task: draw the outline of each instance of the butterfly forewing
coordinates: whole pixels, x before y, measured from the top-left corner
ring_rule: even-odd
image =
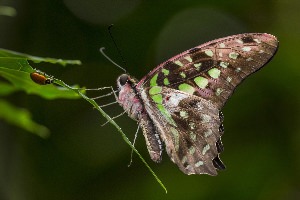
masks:
[[[177,89],[213,101],[217,104],[218,108],[222,108],[228,98],[232,93],[237,85],[245,78],[249,75],[258,70],[269,61],[277,50],[278,41],[274,36],[267,34],[252,33],[254,34],[242,34],[214,40],[184,52],[163,63],[142,79],[138,85],[145,88],[157,85]]]

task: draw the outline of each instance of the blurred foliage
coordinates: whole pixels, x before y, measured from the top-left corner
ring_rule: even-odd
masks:
[[[222,138],[225,149],[221,157],[228,168],[216,177],[184,175],[169,159],[165,153],[162,164],[150,164],[169,189],[167,196],[153,180],[141,162],[134,155],[130,169],[126,167],[130,159],[130,149],[111,126],[100,127],[105,120],[99,119],[98,114],[87,105],[79,102],[60,99],[48,101],[37,96],[11,91],[7,86],[4,93],[12,94],[5,98],[9,103],[30,110],[33,118],[50,129],[52,134],[46,141],[29,134],[23,134],[23,130],[0,121],[0,199],[168,199],[298,199],[300,195],[299,173],[300,163],[300,129],[298,125],[300,118],[299,61],[300,31],[299,16],[300,2],[296,0],[239,1],[235,0],[221,1],[177,0],[157,1],[127,0],[121,1],[52,1],[16,0],[5,6],[15,7],[18,14],[14,17],[0,16],[0,47],[34,55],[79,59],[83,61],[83,67],[77,66],[58,68],[43,64],[49,74],[70,83],[77,83],[92,88],[114,85],[116,77],[122,72],[99,54],[98,49],[102,46],[106,47],[108,55],[121,64],[121,60],[107,32],[107,27],[114,23],[113,35],[127,63],[125,67],[129,73],[140,79],[161,62],[182,51],[210,40],[244,32],[266,32],[277,36],[280,42],[279,50],[275,57],[265,68],[249,78],[240,86],[224,108],[225,122],[225,133]],[[137,124],[124,115],[116,120],[120,127],[133,139]],[[144,140],[140,133],[135,147],[149,160]],[[117,115],[123,111],[117,106],[112,106],[104,110],[112,116]],[[99,105],[114,101],[113,96],[99,100]],[[39,64],[31,63],[40,69]]]
[[[13,17],[17,15],[17,13],[15,9],[15,8],[8,6],[1,6],[0,4],[0,15],[6,16]]]
[[[18,109],[14,106],[10,104],[6,101],[0,100],[0,118],[5,120],[9,123],[15,125],[39,136],[44,138],[49,136],[49,130],[45,127],[36,123],[35,122],[31,120],[31,116],[28,110],[24,109]]]

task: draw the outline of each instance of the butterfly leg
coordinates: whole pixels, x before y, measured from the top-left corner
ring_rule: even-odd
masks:
[[[113,117],[111,117],[111,119],[106,121],[106,122],[101,125],[102,126],[104,126],[113,120],[121,116],[127,112],[125,111],[121,113],[120,114]]]
[[[134,139],[132,143],[133,146],[135,146],[135,144],[137,137],[140,127],[138,124],[137,130],[135,134]],[[130,163],[129,162],[128,167],[130,167],[132,163],[133,152],[133,148],[131,152],[131,156]]]

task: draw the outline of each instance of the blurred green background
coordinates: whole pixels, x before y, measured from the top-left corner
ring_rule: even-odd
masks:
[[[131,149],[123,140],[115,128],[110,125],[100,126],[106,120],[84,100],[58,100],[48,101],[36,96],[19,92],[7,98],[12,104],[31,110],[34,120],[48,127],[51,131],[51,136],[47,139],[43,139],[18,128],[0,121],[0,200],[73,199],[245,199],[300,199],[300,66],[299,56],[300,52],[300,0],[254,0],[250,1],[230,0],[224,1],[184,0],[154,0],[150,1],[134,0],[63,0],[1,0],[0,5],[13,6],[17,12],[16,17],[0,16],[0,47],[39,56],[81,60],[84,65],[63,67],[56,65],[46,64],[32,65],[70,84],[79,84],[91,88],[115,85],[116,77],[123,72],[107,61],[98,51],[99,47],[106,46],[106,53],[114,60],[124,66],[130,74],[139,79],[161,62],[185,50],[210,40],[234,34],[246,32],[266,32],[277,36],[280,42],[280,48],[273,60],[262,70],[247,79],[238,89],[223,109],[225,117],[225,133],[222,138],[225,149],[221,157],[228,168],[215,177],[204,175],[185,175],[170,160],[165,153],[161,164],[155,164],[149,159],[143,136],[139,134],[136,146],[169,190],[167,196],[135,154],[133,158],[133,165],[128,168]],[[137,127],[136,123],[125,115],[115,120],[132,141]],[[107,32],[107,28],[111,23],[115,24],[112,30],[116,41],[127,63],[125,67]],[[111,116],[119,114],[122,110],[117,104],[105,109]],[[113,101],[112,97],[98,101],[101,104]]]

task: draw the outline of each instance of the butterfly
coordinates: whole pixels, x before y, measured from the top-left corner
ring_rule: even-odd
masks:
[[[139,81],[128,74],[122,74],[117,78],[118,92],[117,102],[121,105],[131,118],[137,121],[142,130],[151,159],[156,162],[161,162],[164,147],[171,160],[178,165],[179,169],[186,174],[206,174],[214,176],[225,167],[219,156],[224,149],[220,138],[224,133],[222,108],[235,89],[246,77],[262,68],[276,53],[278,46],[278,41],[275,36],[264,33],[245,33],[221,38],[208,42],[177,55],[159,65]]]

